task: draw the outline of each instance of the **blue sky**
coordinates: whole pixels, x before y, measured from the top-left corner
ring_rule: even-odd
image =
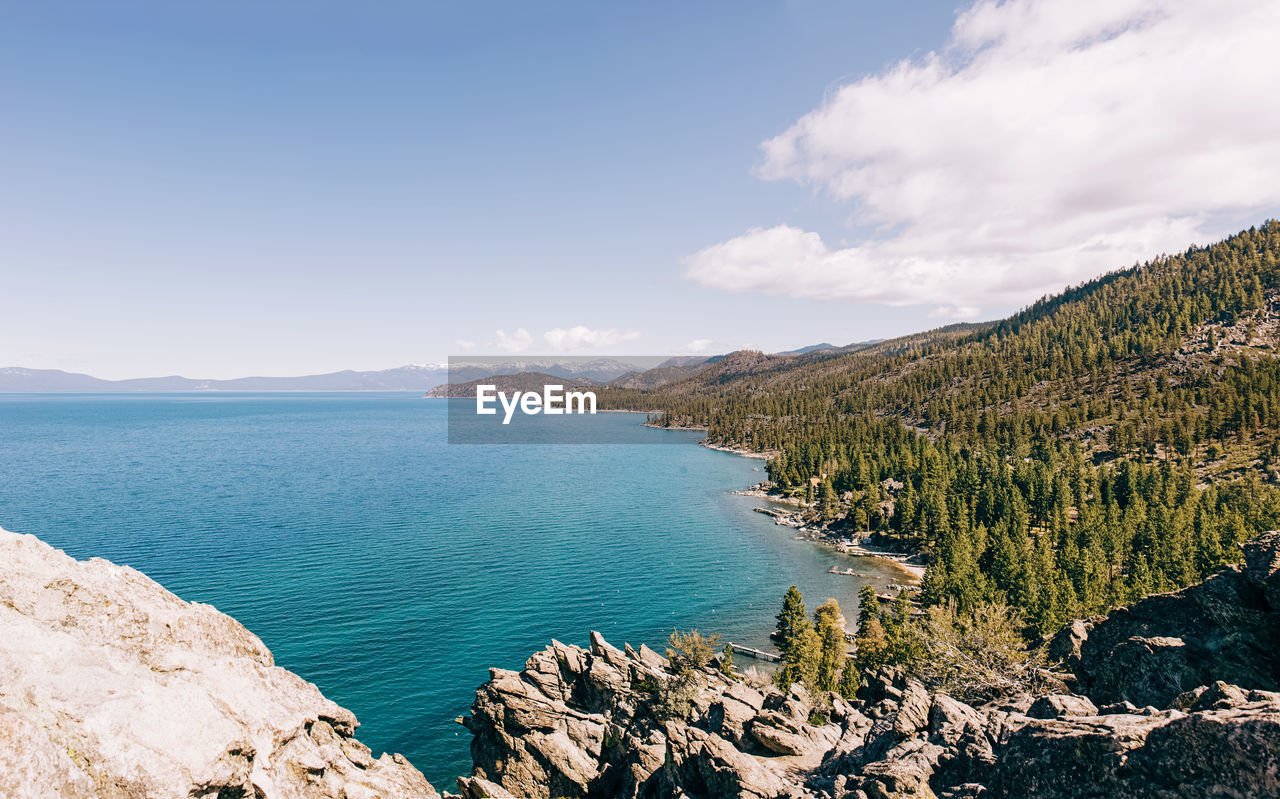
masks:
[[[892,336],[961,319],[999,317],[1048,290],[1273,216],[1280,204],[1278,112],[1255,101],[1273,88],[1277,67],[1261,48],[1277,24],[1269,3],[1228,0],[1208,22],[1189,3],[1081,3],[787,2],[769,3],[73,2],[0,2],[0,269],[6,296],[0,322],[0,366],[60,368],[112,378],[177,373],[198,377],[304,373],[438,361],[463,351],[672,352],[773,349]],[[1195,53],[1196,78],[1150,86],[1190,46],[1195,30],[1215,34],[1223,49]],[[1167,108],[1212,100],[1235,132],[1207,138],[1206,119]]]

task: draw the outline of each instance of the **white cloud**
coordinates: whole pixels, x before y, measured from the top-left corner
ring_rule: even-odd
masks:
[[[570,328],[556,328],[546,331],[543,335],[543,339],[553,350],[560,351],[580,350],[608,346],[637,339],[641,335],[636,331],[620,331],[616,329],[592,329],[581,325]]]
[[[461,339],[455,339],[455,345],[462,351],[469,351],[474,349],[477,345],[476,341]]]
[[[685,345],[685,350],[690,353],[695,354],[699,354],[707,352],[715,340],[708,338],[702,338],[691,341]]]
[[[969,320],[976,319],[980,314],[980,310],[977,306],[959,305],[942,305],[934,308],[928,313],[928,317],[932,319],[957,320]]]
[[[1280,5],[1273,0],[1009,0],[983,0],[958,16],[947,47],[843,86],[779,136],[765,143],[759,176],[811,184],[853,207],[853,221],[877,232],[851,247],[831,249],[818,234],[785,225],[751,231],[686,258],[689,277],[717,288],[883,303],[938,305],[942,316],[975,316],[982,306],[1020,304],[1079,280],[1230,233],[1211,220],[1269,213],[1280,207],[1280,104],[1272,100],[1279,75]]]
[[[495,331],[495,347],[507,352],[521,352],[528,349],[532,342],[532,335],[525,328],[518,328],[511,335],[500,329]]]

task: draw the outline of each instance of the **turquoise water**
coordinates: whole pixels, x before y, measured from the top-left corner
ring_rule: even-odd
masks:
[[[782,592],[795,582],[812,605],[833,595],[852,616],[859,579],[825,573],[831,565],[850,566],[852,560],[793,538],[791,532],[752,510],[760,501],[729,493],[763,479],[760,462],[695,446],[700,434],[646,429],[646,435],[675,437],[687,446],[467,446],[446,444],[445,403],[399,394],[0,395],[0,527],[37,536],[79,558],[98,556],[139,569],[185,599],[206,602],[235,617],[266,642],[280,665],[299,673],[360,718],[360,738],[376,751],[401,751],[441,789],[469,770],[468,734],[452,720],[465,712],[490,666],[516,668],[553,638],[583,645],[594,628],[616,643],[661,645],[670,629],[696,627],[746,644],[765,645]],[[641,416],[601,413],[583,423],[635,427]]]

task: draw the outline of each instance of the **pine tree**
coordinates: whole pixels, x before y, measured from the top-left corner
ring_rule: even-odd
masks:
[[[869,527],[919,543],[931,559],[922,603],[953,608],[962,619],[983,605],[1009,604],[1037,631],[1047,631],[1067,618],[1100,613],[1146,594],[1187,585],[1239,557],[1238,543],[1280,522],[1280,362],[1249,338],[1260,331],[1280,290],[1280,222],[1271,221],[1208,247],[1196,247],[1078,285],[992,324],[933,331],[850,352],[790,360],[757,353],[736,353],[696,375],[648,392],[605,391],[613,407],[661,408],[660,424],[707,424],[711,441],[779,452],[766,467],[782,493],[814,502],[811,513],[831,521],[845,509],[849,529]],[[907,622],[864,598],[859,611],[859,663],[904,656]],[[837,498],[848,490],[854,497],[846,507]]]
[[[837,515],[839,507],[839,501],[830,476],[822,482],[820,505],[820,512],[823,520],[828,521],[834,520]]]
[[[846,657],[845,646],[845,634],[842,622],[843,617],[837,601],[829,598],[815,610],[815,629],[820,641],[820,654],[816,673],[815,686],[820,691],[836,690],[841,667]]]
[[[723,649],[718,666],[720,672],[727,677],[734,679],[738,677],[735,667],[732,646],[726,643]]]
[[[791,641],[795,640],[801,627],[809,622],[802,595],[797,586],[791,585],[784,596],[783,608],[776,617],[777,624],[774,636],[780,649],[784,649]]]
[[[796,586],[790,586],[784,598],[783,610],[778,614],[777,642],[782,656],[782,663],[774,676],[774,683],[785,689],[795,682],[801,682],[811,687],[815,686],[821,653],[821,641],[806,612],[801,593]]]
[[[861,676],[853,658],[846,656],[841,674],[836,690],[845,698],[851,700],[856,699],[857,693],[861,686]]]
[[[879,603],[874,586],[865,583],[859,590],[858,596],[859,600],[858,622],[858,635],[867,625],[869,620],[879,615]]]

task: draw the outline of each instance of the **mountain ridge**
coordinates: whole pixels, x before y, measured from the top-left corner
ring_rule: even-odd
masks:
[[[426,364],[365,371],[348,370],[319,374],[295,376],[254,376],[226,379],[207,379],[189,378],[179,375],[108,380],[81,373],[67,372],[60,370],[13,367],[0,368],[0,392],[107,391],[111,392],[186,391],[359,391],[426,390],[447,380],[448,370],[444,365]]]

